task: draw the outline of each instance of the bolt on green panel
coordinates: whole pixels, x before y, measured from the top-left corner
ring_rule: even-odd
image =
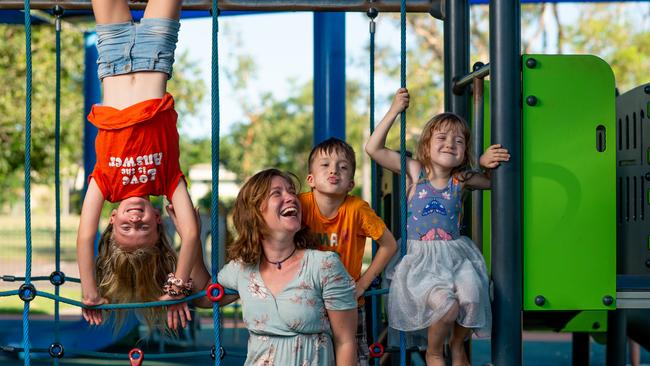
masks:
[[[576,316],[568,322],[561,332],[567,332],[571,333],[575,332],[598,333],[602,333],[607,332],[607,318],[608,314],[607,311],[599,310],[595,311],[582,311]]]
[[[603,297],[616,297],[616,252],[615,91],[614,78],[610,66],[598,57],[587,55],[524,55],[522,67],[523,158],[522,163],[523,185],[523,288],[525,310],[599,310],[615,308],[615,302],[608,306],[603,304]],[[526,62],[530,57],[538,61],[530,68]],[[542,305],[536,305],[534,299],[543,295]]]

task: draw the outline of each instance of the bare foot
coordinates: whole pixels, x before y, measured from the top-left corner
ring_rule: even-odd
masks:
[[[429,366],[445,366],[445,362],[444,357],[442,354],[434,354],[430,353],[427,349],[426,356],[426,365]]]

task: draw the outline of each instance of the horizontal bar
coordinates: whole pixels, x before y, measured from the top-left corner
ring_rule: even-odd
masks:
[[[480,78],[484,78],[490,74],[490,68],[489,63],[483,66],[477,70],[470,73],[453,82],[452,89],[453,93],[457,95],[462,95],[466,87],[471,84],[474,79]]]
[[[220,10],[231,11],[330,11],[366,12],[369,8],[374,8],[381,12],[399,12],[401,0],[376,0],[371,2],[367,0],[241,0],[220,0],[218,5]],[[91,10],[91,0],[32,0],[29,5],[33,9],[51,9],[57,4],[67,10]],[[434,7],[434,2],[436,8],[440,7],[441,0],[408,0],[406,4],[407,12],[430,12]],[[183,10],[209,10],[212,6],[212,0],[183,0]],[[1,0],[0,9],[10,9],[19,10],[24,8],[24,0]],[[146,6],[146,1],[128,1],[132,10],[143,10]]]

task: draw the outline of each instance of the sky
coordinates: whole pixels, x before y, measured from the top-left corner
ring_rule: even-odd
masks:
[[[278,99],[289,96],[291,84],[288,80],[293,79],[300,85],[310,80],[313,74],[313,14],[308,12],[275,13],[221,17],[219,21],[219,54],[220,70],[233,64],[232,52],[248,54],[254,59],[258,67],[257,78],[251,82],[250,98],[255,98],[265,92],[270,92]],[[182,132],[191,137],[207,137],[210,133],[210,117],[211,43],[211,18],[182,20],[177,52],[188,52],[190,59],[199,63],[208,92],[198,117],[188,118],[182,122]],[[368,80],[368,19],[364,13],[347,13],[346,18],[346,77],[361,80]],[[221,134],[227,134],[234,122],[243,121],[243,113],[238,103],[233,97],[233,90],[224,76],[220,76],[220,102]],[[377,19],[376,38],[378,44],[390,44],[399,47],[400,41],[399,29],[389,22],[382,13]],[[387,109],[390,96],[399,86],[399,80],[386,80],[376,83],[377,116],[381,118],[381,111]],[[559,4],[560,17],[563,23],[570,22],[578,16],[580,4]],[[650,13],[650,5],[629,5],[641,9],[640,13]],[[546,23],[550,27],[548,32],[554,32],[550,11]],[[553,52],[555,45],[549,44],[547,49],[549,53]],[[439,21],[431,18],[432,24]],[[551,43],[554,37],[548,37]],[[241,43],[237,47],[237,38]]]
[[[219,54],[220,69],[228,65],[232,66],[232,57],[228,57],[231,52],[250,54],[258,66],[257,79],[251,83],[251,98],[268,91],[278,98],[286,97],[291,93],[289,80],[293,78],[299,86],[312,79],[313,73],[313,14],[306,12],[299,13],[282,13],[224,17],[219,20]],[[211,19],[188,19],[182,21],[177,52],[188,52],[190,59],[198,62],[203,72],[202,79],[206,81],[209,91],[211,76]],[[346,51],[347,77],[352,78],[367,78],[368,70],[367,52],[368,40],[368,19],[364,14],[352,13],[346,15]],[[225,77],[220,75],[220,101],[221,133],[227,133],[234,122],[242,120],[243,114],[237,102],[232,96],[232,89]],[[203,136],[209,134],[210,99],[209,92],[199,118],[184,121],[183,132],[191,136]],[[237,38],[241,39],[241,46],[234,50]],[[359,60],[364,63],[362,67],[355,66]],[[378,29],[383,20],[377,19]],[[396,39],[399,45],[399,32]]]

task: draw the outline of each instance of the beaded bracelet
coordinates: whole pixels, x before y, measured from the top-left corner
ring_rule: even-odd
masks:
[[[175,277],[173,273],[169,273],[166,281],[163,287],[163,292],[171,296],[179,296],[181,295],[188,296],[192,293],[193,282],[191,278],[185,284],[182,279]]]

